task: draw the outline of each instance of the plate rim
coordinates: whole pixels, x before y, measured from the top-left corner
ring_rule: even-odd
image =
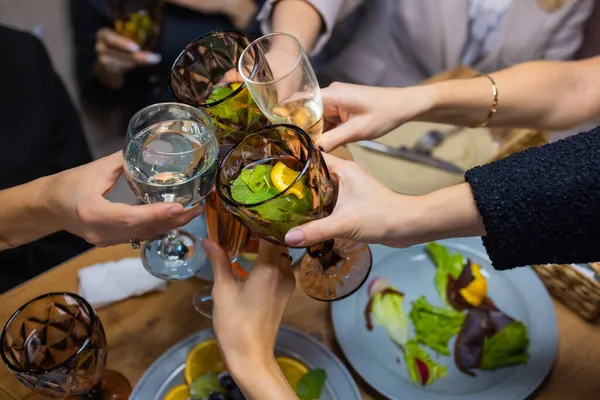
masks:
[[[134,387],[128,400],[139,400],[144,393],[140,393],[141,387],[149,377],[152,372],[157,369],[162,362],[173,353],[192,342],[199,340],[203,341],[214,337],[214,328],[207,328],[195,332],[174,344],[161,354],[146,370]],[[306,333],[296,328],[289,325],[282,324],[279,329],[278,336],[283,332],[293,335],[309,342],[317,347],[331,359],[336,367],[342,374],[347,382],[345,383],[351,383],[350,388],[356,400],[362,400],[360,390],[347,365],[344,364],[336,354],[323,343]],[[354,400],[351,398],[345,398],[339,400]],[[337,398],[336,393],[332,393],[334,398]],[[156,398],[156,392],[153,397]],[[277,344],[275,349],[277,351]]]
[[[519,267],[519,272],[528,275],[537,286],[544,291],[545,296],[540,297],[536,297],[536,302],[540,302],[540,307],[548,308],[552,313],[546,313],[552,326],[545,331],[551,331],[551,340],[553,344],[551,349],[545,352],[551,354],[551,360],[537,379],[527,386],[526,392],[518,397],[509,397],[503,396],[502,399],[508,398],[518,400],[525,398],[535,392],[547,377],[555,364],[558,353],[558,323],[555,310],[550,295],[540,279],[530,266]],[[335,337],[345,358],[354,371],[364,380],[366,384],[382,395],[391,400],[413,400],[407,397],[398,397],[398,395],[383,390],[372,384],[370,379],[361,369],[357,368],[351,357],[350,358],[344,344],[338,333],[340,329],[337,322],[340,308],[345,300],[332,304],[331,315],[332,323]],[[468,238],[459,238],[439,240],[435,242],[442,244],[449,244],[455,247],[464,248],[491,263],[480,237],[470,237]],[[476,399],[471,396],[486,396],[486,399],[499,394],[497,393],[486,393],[498,387],[494,386],[483,392],[471,394],[467,396],[450,394],[426,393],[429,395],[438,396],[435,398],[447,398]],[[386,258],[393,252],[406,250],[405,249],[395,248],[375,244],[370,246],[383,249],[389,253],[377,258]],[[423,246],[426,244],[420,244],[411,247]],[[348,300],[352,299],[355,295],[348,297]],[[371,275],[375,272],[375,267],[371,273]]]

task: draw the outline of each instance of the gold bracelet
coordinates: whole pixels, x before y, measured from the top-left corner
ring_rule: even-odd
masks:
[[[474,128],[479,128],[486,127],[491,119],[497,111],[498,99],[498,88],[493,78],[486,74],[481,74],[477,77],[486,77],[491,82],[492,86],[493,101],[489,112],[487,116],[483,122],[473,127]]]

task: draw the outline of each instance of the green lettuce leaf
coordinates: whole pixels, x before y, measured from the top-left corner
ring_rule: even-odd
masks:
[[[500,368],[518,364],[527,363],[529,356],[528,352],[529,340],[526,326],[521,321],[515,321],[505,327],[493,336],[485,339],[483,351],[481,370],[494,370]]]
[[[326,379],[326,372],[322,369],[313,369],[304,375],[299,381],[296,388],[296,393],[300,400],[312,400],[319,399]]]
[[[448,343],[451,338],[460,332],[465,316],[464,314],[450,309],[433,306],[422,295],[417,301],[413,302],[409,316],[412,321],[417,341],[421,344],[429,347],[438,353],[444,355],[449,356],[451,353],[448,347]]]
[[[370,304],[370,312],[373,317],[374,323],[384,328],[395,344],[404,349],[408,340],[408,320],[403,309],[404,295],[391,285],[387,284],[381,286],[381,290],[372,294],[372,300]],[[385,289],[393,289],[394,293],[385,292]]]
[[[415,339],[411,339],[407,344],[404,356],[411,382],[416,382],[422,384],[421,377],[421,373],[417,365],[416,359],[418,359],[426,365],[428,370],[428,374],[427,379],[424,383],[424,385],[428,385],[434,382],[434,381],[447,375],[447,370],[445,366],[438,364],[431,360],[431,358],[427,352],[420,348],[418,343]]]
[[[444,304],[449,308],[446,292],[448,278],[449,273],[453,279],[458,279],[465,265],[462,255],[458,254],[450,255],[446,247],[434,242],[430,242],[425,247],[427,253],[436,266],[435,284],[439,295]]]

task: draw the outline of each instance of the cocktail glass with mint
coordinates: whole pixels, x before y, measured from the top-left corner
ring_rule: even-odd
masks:
[[[228,210],[238,217],[251,231],[259,233],[262,238],[285,247],[285,235],[290,229],[314,220],[327,217],[334,209],[336,198],[336,190],[322,156],[309,136],[300,128],[290,125],[273,125],[248,135],[239,143],[232,148],[222,161],[220,170],[217,176],[216,190]],[[307,254],[300,264],[299,282],[307,294],[316,299],[325,301],[338,300],[355,292],[365,282],[371,267],[371,254],[368,246],[345,240],[331,240],[308,248]]]

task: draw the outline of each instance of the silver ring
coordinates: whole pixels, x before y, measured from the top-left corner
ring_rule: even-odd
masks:
[[[140,249],[141,246],[140,241],[139,239],[129,239],[129,242],[132,248],[135,249]]]

